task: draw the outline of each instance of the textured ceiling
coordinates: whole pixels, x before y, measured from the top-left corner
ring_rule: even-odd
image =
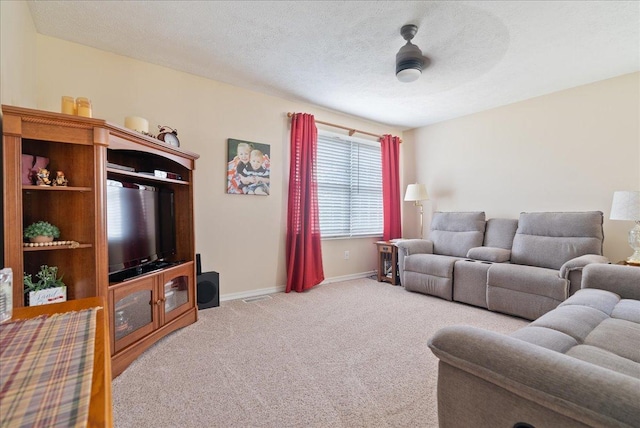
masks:
[[[28,1],[37,32],[47,35],[287,99],[303,101],[404,129],[418,127],[556,91],[640,70],[640,1],[473,1],[467,2],[359,1]],[[395,77],[395,55],[404,43],[399,28],[410,22],[420,27],[413,41],[432,61],[417,82],[401,83]]]

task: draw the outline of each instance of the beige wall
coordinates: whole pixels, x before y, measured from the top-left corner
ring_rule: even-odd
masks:
[[[289,147],[289,120],[285,114],[290,111],[313,113],[318,119],[372,132],[402,135],[400,130],[322,109],[312,105],[273,97],[46,36],[35,35],[38,68],[34,79],[13,75],[10,84],[36,88],[37,98],[34,106],[28,99],[10,99],[6,103],[59,112],[61,95],[84,96],[92,99],[94,116],[122,125],[126,116],[141,116],[149,119],[151,132],[157,131],[156,124],[168,125],[178,129],[181,147],[199,154],[195,181],[196,251],[202,254],[203,270],[215,270],[221,273],[221,297],[237,297],[253,294],[258,290],[269,291],[286,283],[285,256],[286,206]],[[267,197],[235,195],[226,195],[226,155],[228,138],[232,138],[270,144],[272,160],[271,195]],[[375,238],[323,241],[324,276],[330,280],[369,273],[375,269]],[[1,61],[14,60],[3,52]],[[344,251],[350,251],[350,258],[344,261]],[[24,61],[25,69],[31,65],[30,61]]]
[[[34,24],[27,5],[25,1],[0,1],[0,102],[4,104],[36,107],[36,88],[34,84],[37,66],[36,57],[36,34]]]
[[[626,239],[633,222],[608,220],[613,192],[617,190],[640,190],[640,73],[634,73],[559,92],[406,132],[404,136],[411,148],[405,154],[412,152],[416,159],[415,171],[405,171],[408,182],[413,179],[426,184],[432,200],[425,207],[425,211],[482,210],[490,217],[517,217],[521,211],[565,211],[598,210],[604,212],[605,254],[613,261],[621,260],[632,253]],[[416,217],[405,216],[405,230],[416,230]]]

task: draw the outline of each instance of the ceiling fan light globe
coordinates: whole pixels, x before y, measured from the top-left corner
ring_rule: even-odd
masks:
[[[425,58],[418,47],[408,41],[399,51],[396,55],[396,77],[402,82],[411,82],[417,80],[420,76],[425,62]]]
[[[414,68],[408,68],[400,70],[395,74],[400,82],[409,83],[418,80],[421,75],[421,70]]]

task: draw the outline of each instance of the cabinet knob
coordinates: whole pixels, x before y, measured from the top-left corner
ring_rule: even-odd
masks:
[[[162,299],[160,299],[156,301],[156,305],[161,305],[162,303]]]

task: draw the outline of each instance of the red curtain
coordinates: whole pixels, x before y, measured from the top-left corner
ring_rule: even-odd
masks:
[[[310,114],[297,113],[292,115],[291,122],[291,148],[289,182],[287,224],[286,252],[287,264],[287,279],[286,292],[294,291],[299,292],[309,289],[323,281],[324,277],[322,261],[316,173],[317,143],[317,131],[314,116]]]
[[[383,240],[388,240],[402,237],[401,224],[401,213],[400,206],[401,200],[399,174],[399,152],[400,138],[389,135],[384,135],[381,141],[382,159],[383,208],[383,219],[384,223],[383,234]]]

